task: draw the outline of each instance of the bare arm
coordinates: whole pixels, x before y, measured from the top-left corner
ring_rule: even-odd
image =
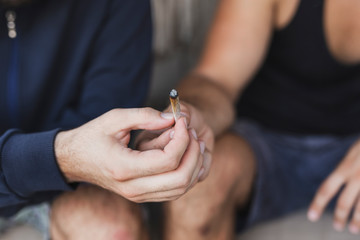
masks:
[[[235,116],[234,104],[244,88],[256,71],[264,58],[272,31],[273,27],[275,5],[273,0],[222,0],[221,2],[202,57],[198,65],[189,76],[182,81],[178,88],[181,98],[185,101],[196,107],[202,114],[215,135],[218,135],[231,125]]]

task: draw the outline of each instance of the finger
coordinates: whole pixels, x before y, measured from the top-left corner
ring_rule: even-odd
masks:
[[[197,132],[198,135],[201,140],[205,142],[206,148],[209,152],[212,152],[214,147],[214,134],[210,127],[206,124],[205,123],[201,116],[199,116],[198,110],[197,110],[190,104],[185,103],[187,102],[181,102],[181,115],[186,117],[189,127],[194,128]],[[164,111],[171,111],[171,106],[170,106]]]
[[[177,189],[181,189],[186,191],[191,184],[192,179],[197,167],[200,160],[200,148],[198,143],[192,135],[190,137],[191,140],[178,168],[175,170],[152,176],[150,176],[134,179],[121,183],[120,182],[119,188],[123,189],[126,198],[134,198],[139,196],[143,194],[153,193],[157,193]]]
[[[118,143],[125,147],[127,147],[130,141],[130,133],[128,132],[123,131],[121,132],[115,136],[116,139]]]
[[[211,167],[212,161],[212,156],[210,152],[209,151],[205,151],[204,154],[204,158],[203,167],[204,171],[202,175],[200,176],[199,177],[199,182],[203,181],[204,180],[208,177]]]
[[[114,178],[119,181],[125,181],[131,179],[154,175],[174,170],[179,167],[180,161],[186,150],[189,144],[190,138],[184,118],[180,118],[174,128],[174,136],[164,148],[163,150],[159,149],[148,150],[144,152],[132,150],[128,148],[124,148],[116,149],[120,152],[117,154],[123,158],[115,163],[118,165],[116,167],[117,171]]]
[[[308,213],[308,219],[311,221],[316,221],[319,219],[329,202],[335,195],[339,190],[340,188],[344,183],[344,179],[341,174],[335,172],[329,176],[321,186],[317,192],[310,206]]]
[[[135,150],[136,149],[137,149],[139,145],[145,142],[151,141],[153,139],[159,136],[168,130],[172,128],[171,127],[167,127],[169,128],[166,128],[158,130],[145,130],[140,132],[136,137],[134,141]]]
[[[180,111],[181,111],[180,115],[181,117],[185,117],[186,118],[188,123],[190,122],[190,113],[188,109],[185,104],[181,101],[180,104]],[[172,115],[172,107],[171,105],[167,105],[169,106],[162,112],[167,113],[171,113]]]
[[[174,136],[174,131],[173,129],[169,129],[161,134],[161,135],[154,138],[150,140],[146,141],[146,140],[138,144],[137,147],[139,151],[144,151],[154,149],[164,149],[164,148]]]
[[[359,195],[357,201],[357,202],[354,210],[351,222],[349,226],[349,231],[354,234],[359,234],[360,232],[360,200]]]
[[[203,163],[204,159],[203,155],[201,151],[201,147],[199,143],[200,154],[199,152],[198,158],[198,162],[192,177],[191,180],[190,184],[187,190],[191,189],[199,180],[200,176],[202,175],[204,170],[203,167]]]
[[[359,183],[355,181],[352,181],[347,184],[345,188],[342,192],[337,202],[336,208],[335,209],[334,222],[334,226],[335,230],[340,231],[344,229],[349,217],[350,212],[352,209],[356,201],[360,188],[360,187]]]
[[[187,118],[189,125],[189,126],[195,129],[196,129],[197,132],[200,139],[205,142],[206,147],[208,151],[212,152],[214,147],[214,136],[213,132],[210,127],[206,124],[205,123],[201,116],[199,116],[198,110],[195,109],[191,104],[183,103],[182,106],[183,104],[182,110],[183,108],[186,115],[191,116]]]
[[[140,129],[153,130],[157,130],[169,127],[174,124],[174,120],[170,114],[162,113],[154,109],[146,107],[148,108],[115,109],[111,110],[100,117],[103,122],[103,127],[107,134],[115,134],[125,129],[130,130]]]
[[[202,161],[199,161],[197,168],[193,175],[190,185],[188,188],[180,188],[166,191],[158,192],[154,192],[143,194],[140,195],[132,199],[131,200],[135,202],[155,202],[170,201],[178,199],[180,197],[186,193],[193,187],[195,186],[198,181],[200,173],[203,169],[202,164],[203,166]],[[202,158],[201,154],[199,158]]]
[[[212,152],[214,148],[214,143],[215,145],[214,138],[215,140],[214,134],[210,127],[207,125],[206,125],[202,128],[202,132],[198,134],[200,135],[202,140],[204,140],[206,145],[206,149],[210,152]]]
[[[152,198],[147,198],[135,200],[129,199],[131,201],[138,203],[154,202],[163,202],[174,201],[178,199],[180,197],[171,197],[167,198],[159,198],[161,199],[157,198],[151,199]]]
[[[175,189],[166,191],[158,192],[153,192],[140,195],[128,200],[130,200],[136,202],[158,202],[175,200],[179,198],[187,192],[187,190],[185,189]]]

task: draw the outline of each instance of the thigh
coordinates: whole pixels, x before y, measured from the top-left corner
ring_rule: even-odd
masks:
[[[355,138],[351,136],[349,137],[314,136],[294,135],[275,132],[251,122],[239,121],[234,125],[234,130],[248,141],[254,151],[256,158],[256,175],[251,196],[251,200],[245,215],[244,213],[238,215],[238,230],[242,230],[262,221],[269,220],[308,206],[313,197],[315,192],[319,185],[337,165],[353,142]]]

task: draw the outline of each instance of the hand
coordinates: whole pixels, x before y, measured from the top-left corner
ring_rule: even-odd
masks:
[[[340,190],[344,185],[344,187],[337,201],[334,218],[334,228],[339,231],[343,230],[348,220],[350,221],[349,230],[354,234],[358,234],[360,229],[360,154],[360,140],[351,147],[348,153],[336,169],[323,183],[319,189],[309,209],[308,218],[312,221],[317,221],[330,201]],[[353,208],[354,212],[351,221],[349,218]]]
[[[174,200],[184,194],[197,178],[203,161],[200,152],[200,147],[193,135],[189,133],[183,117],[175,124],[173,137],[164,148],[145,151],[136,151],[128,148],[131,130],[140,129],[154,130],[167,128],[174,124],[174,120],[155,110],[148,108],[141,109],[119,109],[113,110],[86,124],[76,129],[59,133],[55,140],[55,152],[59,166],[69,182],[89,182],[110,190],[132,201],[138,202]]]
[[[214,147],[214,136],[213,132],[204,120],[201,114],[196,108],[189,104],[182,102],[181,105],[181,112],[182,116],[186,117],[187,121],[189,124],[189,128],[192,133],[198,141],[204,158],[203,166],[202,167],[200,176],[198,180],[201,181],[205,179],[208,175],[210,170],[212,160],[212,156],[211,154]],[[145,131],[141,133],[138,137],[136,141],[136,145],[138,149],[142,151],[152,149],[162,149],[170,141],[172,133],[173,133],[171,129],[165,129],[158,131]],[[168,116],[172,116],[171,110],[170,106],[166,109],[164,114]]]

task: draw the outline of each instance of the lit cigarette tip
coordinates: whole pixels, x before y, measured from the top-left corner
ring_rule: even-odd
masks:
[[[172,89],[169,94],[170,97],[174,99],[178,97],[178,92],[174,89]]]
[[[172,89],[169,94],[169,95],[171,106],[175,121],[177,121],[180,117],[180,105],[178,93],[175,89]]]

